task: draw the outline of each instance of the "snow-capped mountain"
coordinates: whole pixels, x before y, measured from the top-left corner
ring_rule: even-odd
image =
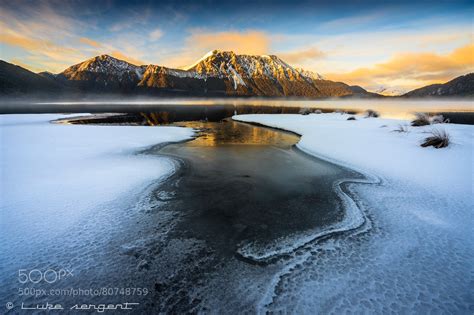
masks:
[[[222,78],[232,77],[249,78],[259,76],[263,76],[274,79],[283,77],[287,78],[299,75],[297,71],[276,56],[260,55],[238,55],[231,51],[221,51],[215,50],[208,53],[196,63],[185,70],[195,71],[201,74],[209,76],[216,76]]]
[[[145,70],[145,66],[137,66],[122,60],[117,59],[108,55],[100,55],[87,60],[81,63],[72,66],[57,75],[58,79],[65,79],[69,81],[74,81],[75,84],[84,89],[107,90],[116,90],[114,89],[128,90],[133,89],[142,78]]]
[[[383,86],[378,87],[380,88],[375,89],[375,91],[374,92],[382,95],[389,96],[399,96],[404,94],[408,91],[399,88],[389,87]]]
[[[139,78],[143,73],[143,67],[134,65],[125,61],[117,59],[108,55],[103,55],[97,56],[89,59],[81,63],[72,66],[63,71],[62,74],[66,76],[73,76],[79,73],[83,72],[104,73],[110,75],[114,75],[119,77],[130,74],[136,74]]]
[[[72,66],[58,74],[42,73],[38,76],[53,81],[62,86],[67,87],[66,91],[74,91],[100,93],[100,92],[130,94],[139,94],[146,93],[172,95],[201,96],[260,96],[279,97],[283,96],[306,97],[375,96],[361,88],[354,88],[343,83],[326,80],[317,73],[294,68],[275,55],[240,55],[230,51],[223,51],[213,50],[205,55],[192,65],[185,69],[174,69],[156,65],[134,65],[128,62],[106,55],[101,55]]]
[[[186,70],[195,72],[208,78],[218,78],[223,80],[226,85],[226,95],[286,96],[301,96],[310,97],[341,96],[355,94],[346,85],[328,81],[320,85],[316,81],[324,79],[317,74],[306,71],[298,70],[289,65],[278,57],[274,55],[238,55],[231,51],[221,51],[215,50],[208,53],[194,64],[188,67]]]

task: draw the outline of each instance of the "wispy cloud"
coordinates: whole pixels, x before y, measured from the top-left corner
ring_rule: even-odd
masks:
[[[326,54],[322,51],[316,48],[312,47],[304,49],[281,53],[277,53],[277,55],[285,61],[293,65],[302,66],[305,62],[322,58],[326,56]]]
[[[79,41],[84,44],[88,45],[95,48],[98,48],[102,46],[99,42],[93,40],[85,37],[81,37],[80,39],[79,37]]]
[[[126,61],[135,65],[142,65],[146,64],[145,62],[126,55],[122,53],[119,51],[114,51],[110,52],[110,55],[118,59]]]
[[[157,28],[149,33],[149,39],[152,41],[156,41],[162,37],[164,33],[163,32],[160,28]]]

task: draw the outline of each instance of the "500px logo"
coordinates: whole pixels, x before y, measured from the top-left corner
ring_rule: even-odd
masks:
[[[60,280],[73,276],[72,270],[66,269],[57,269],[59,270],[52,269],[48,269],[43,271],[38,269],[26,270],[28,269],[18,269],[18,279],[21,284],[28,283],[39,283],[43,281],[47,283],[54,283]]]

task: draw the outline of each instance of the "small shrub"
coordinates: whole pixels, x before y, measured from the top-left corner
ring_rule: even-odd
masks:
[[[424,113],[415,113],[415,118],[411,123],[412,126],[423,126],[432,124],[449,123],[449,119],[445,119],[443,115],[439,114],[440,115],[435,115],[430,117],[428,114]]]
[[[441,148],[448,147],[450,140],[449,134],[444,130],[441,130],[435,129],[430,132],[431,134],[432,135],[424,139],[424,142],[420,146],[424,147],[432,146],[438,149]]]
[[[411,126],[416,126],[414,127],[421,126],[430,125],[430,118],[428,114],[424,113],[415,113],[415,119],[411,122]]]
[[[309,115],[311,113],[311,109],[309,108],[300,108],[299,113],[299,114],[304,115]]]
[[[409,126],[403,125],[399,125],[397,129],[393,130],[393,132],[406,133],[408,133],[409,132],[408,127]]]
[[[443,115],[439,114],[431,117],[430,122],[431,120],[431,124],[435,124],[448,123],[450,122],[449,119],[445,119]]]
[[[380,116],[380,115],[377,111],[370,109],[369,109],[365,111],[365,118],[376,118]]]
[[[348,120],[355,120],[357,119],[353,116],[351,116],[346,119]]]

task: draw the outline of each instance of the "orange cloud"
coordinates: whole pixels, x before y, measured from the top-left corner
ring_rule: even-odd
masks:
[[[15,46],[28,50],[33,50],[38,49],[47,44],[46,42],[18,35],[12,32],[13,33],[2,32],[2,34],[0,34],[0,43],[3,43],[11,46]]]
[[[11,60],[11,64],[12,63],[16,65],[34,72],[41,72],[42,69],[37,68],[33,66],[28,63],[26,63],[19,59],[15,58]]]
[[[445,55],[428,52],[416,53],[401,53],[396,55],[387,62],[378,64],[367,68],[359,68],[348,73],[328,73],[324,75],[332,80],[343,81],[347,83],[361,85],[369,88],[384,85],[391,85],[395,82],[408,88],[415,88],[429,84],[446,82],[455,77],[461,75],[474,71],[474,45],[473,43],[460,47]]]
[[[263,32],[258,31],[236,32],[222,32],[214,33],[195,31],[188,37],[186,41],[189,46],[193,46],[197,49],[205,52],[216,49],[223,50],[230,50],[240,54],[265,54],[269,52],[270,38]]]
[[[297,65],[301,66],[301,62],[302,63],[308,60],[318,59],[324,57],[325,57],[325,53],[318,49],[314,48],[310,48],[308,49],[288,52],[286,53],[281,53],[277,54],[280,58],[292,65]]]
[[[140,66],[138,65],[143,65],[146,63],[142,61],[129,56],[124,55],[124,54],[119,51],[112,51],[110,54],[111,56],[121,60],[123,60],[135,65]]]
[[[78,40],[82,43],[90,46],[96,48],[101,47],[102,45],[96,41],[95,41],[88,38],[82,37]]]
[[[267,54],[269,50],[271,38],[264,32],[251,30],[243,32],[231,31],[213,33],[194,29],[185,41],[185,46],[181,53],[166,56],[160,60],[160,63],[169,67],[184,68],[192,64],[202,56],[208,52],[215,49],[227,51],[232,51],[238,54]]]
[[[56,44],[48,40],[40,39],[24,36],[18,34],[14,31],[9,29],[5,29],[0,35],[0,42],[10,46],[14,46],[19,47],[30,52],[35,52],[42,55],[47,56],[54,59],[61,60],[66,60],[70,61],[85,57],[79,50],[72,48],[64,47]]]

